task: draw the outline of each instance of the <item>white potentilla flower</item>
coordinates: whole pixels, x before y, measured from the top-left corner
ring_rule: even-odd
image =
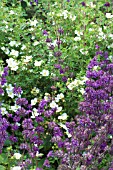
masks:
[[[109,34],[109,36],[112,40],[113,38],[113,34]]]
[[[87,55],[88,53],[88,51],[82,51],[85,49],[81,49],[79,50],[83,55]]]
[[[39,153],[39,151],[36,152],[36,157],[41,157],[45,154],[42,153]]]
[[[15,112],[20,108],[20,106],[15,104],[14,106],[11,106],[11,110]]]
[[[97,71],[99,67],[98,66],[94,66],[93,69],[93,70]]]
[[[35,46],[39,44],[39,43],[40,42],[36,41],[32,44]]]
[[[4,54],[9,54],[10,52],[8,48],[6,48],[4,52],[6,53]]]
[[[33,20],[35,21],[30,21],[30,25],[32,26],[36,26],[38,22],[37,20]]]
[[[10,27],[7,25],[4,27],[7,29]]]
[[[41,70],[43,71],[39,73],[43,75],[41,76],[49,76],[49,71],[47,70]]]
[[[56,101],[52,101],[50,104],[50,107],[53,108],[57,108],[59,106],[54,102]]]
[[[8,113],[5,107],[2,107],[1,110],[1,114],[4,115]]]
[[[37,37],[34,36],[32,36],[31,39],[33,40]]]
[[[64,17],[64,19],[67,19],[68,15],[68,11],[66,10],[65,9],[62,13],[62,14]]]
[[[10,53],[10,55],[18,57],[19,56],[19,52],[15,50],[12,49]]]
[[[85,93],[85,90],[82,88],[79,90],[82,95]]]
[[[13,157],[14,156],[18,161],[20,159],[22,155],[19,153],[14,153]]]
[[[26,63],[32,60],[32,56],[26,56],[26,58],[24,60],[25,64]]]
[[[79,31],[75,30],[75,32],[74,33],[79,36],[82,35],[83,35],[83,33]]]
[[[44,98],[46,101],[50,98],[48,96],[44,96]]]
[[[13,15],[14,14],[16,13],[12,10],[11,10],[9,14]]]
[[[60,98],[55,97],[55,102],[59,102]]]
[[[75,14],[74,16],[70,15],[70,18],[73,22],[76,18]]]
[[[17,42],[15,41],[10,41],[9,45],[12,47],[16,45]]]
[[[58,100],[59,99],[63,99],[64,98],[64,94],[62,93],[58,94],[57,95]]]
[[[56,46],[57,46],[57,40],[54,40],[51,44],[51,45]],[[49,45],[50,47],[50,44]]]
[[[9,170],[19,170],[23,169],[19,166],[14,166],[16,167],[11,167],[11,169]]]
[[[39,65],[40,67],[43,62],[43,60],[37,61],[36,59],[34,65],[39,67]]]
[[[30,28],[29,31],[34,31],[34,28]]]
[[[31,104],[32,106],[36,104],[37,102],[37,98],[35,98],[31,100]]]
[[[5,51],[5,47],[4,46],[0,48],[3,49],[1,50]]]
[[[11,91],[7,91],[8,96],[12,98],[14,98],[14,93]]]
[[[112,16],[111,13],[106,13],[106,18],[113,18],[113,14]]]
[[[31,118],[35,118],[35,117],[40,115],[37,111],[37,109],[35,108],[33,108],[32,114]]]
[[[86,76],[83,76],[82,79],[85,83],[88,79]]]
[[[74,86],[78,86],[80,84],[80,80],[75,79],[72,83],[73,83]]]
[[[58,119],[62,120],[66,120],[68,116],[67,113],[63,113],[62,115],[58,116]]]
[[[18,68],[18,63],[16,62],[17,61],[12,58],[10,58],[6,60],[6,61],[8,65],[11,69],[11,70],[16,71]]]
[[[96,5],[92,3],[94,2],[90,2],[90,6],[91,8],[95,8],[96,6]]]
[[[12,84],[8,84],[6,87],[6,91],[13,91],[13,90],[14,86],[13,88]]]
[[[61,112],[62,108],[63,107],[57,107],[56,113],[57,112]]]
[[[75,36],[74,41],[80,41],[81,39],[81,37],[76,37]]]
[[[71,83],[67,86],[69,90],[74,90],[72,89],[76,86],[75,85]]]
[[[24,45],[22,45],[21,50],[27,49],[26,48],[26,46]]]
[[[89,30],[90,32],[94,30],[95,29],[89,28]]]

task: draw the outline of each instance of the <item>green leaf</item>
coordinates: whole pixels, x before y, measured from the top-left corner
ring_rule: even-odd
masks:
[[[0,170],[6,170],[6,168],[4,166],[0,165]]]

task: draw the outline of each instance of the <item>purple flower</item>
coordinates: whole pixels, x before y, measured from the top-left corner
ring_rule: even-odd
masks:
[[[104,6],[109,7],[110,5],[109,1],[108,3],[107,1],[104,5]]]
[[[62,28],[59,28],[58,31],[61,35],[65,32],[64,31]]]
[[[83,5],[81,6],[86,6],[86,3],[84,2],[80,3]]]
[[[44,36],[48,36],[48,32],[45,30],[43,30],[43,34]]]
[[[50,163],[48,159],[47,158],[44,162],[43,166],[50,168],[48,167],[50,167]]]

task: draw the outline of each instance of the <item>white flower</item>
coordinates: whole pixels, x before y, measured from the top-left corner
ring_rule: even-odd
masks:
[[[31,104],[32,106],[36,104],[37,102],[37,98],[35,98],[31,100]]]
[[[90,33],[92,31],[94,30],[91,28],[89,28]]]
[[[76,41],[80,41],[81,39],[81,37],[75,37],[74,40]]]
[[[65,124],[59,123],[60,127],[61,127],[67,131],[68,129]]]
[[[85,90],[82,88],[79,90],[82,95],[85,93]]]
[[[106,13],[106,18],[113,18],[113,14],[112,16],[111,13]]]
[[[38,113],[36,108],[33,108],[32,114],[31,118],[36,118],[34,117],[39,116],[39,113]]]
[[[14,166],[16,167],[11,167],[11,169],[9,170],[21,170],[21,167],[19,166]]]
[[[24,60],[25,63],[28,63],[30,60],[31,62],[32,56],[26,56],[26,58]]]
[[[50,104],[50,107],[53,108],[57,108],[59,106],[54,102],[56,101],[52,101]]]
[[[56,113],[57,112],[61,112],[62,108],[63,107],[57,107]]]
[[[76,18],[76,16],[74,16],[70,15],[70,18],[73,22]]]
[[[36,41],[32,44],[35,46],[39,44],[39,43],[40,42]]]
[[[16,159],[20,159],[22,155],[19,153],[14,153],[14,155],[13,155]]]
[[[68,11],[66,10],[65,9],[62,13],[62,14],[64,17],[64,19],[67,19],[68,15]]]
[[[9,14],[13,15],[14,13],[15,15],[15,12],[11,10]]]
[[[36,157],[40,157],[44,155],[43,153],[39,153],[39,151],[36,152]]]
[[[4,115],[8,113],[5,107],[2,107],[1,110],[1,114]]]
[[[21,50],[23,50],[27,47],[25,45],[22,45]]]
[[[87,55],[88,53],[88,51],[82,51],[85,49],[81,49],[79,50],[83,55]]]
[[[69,139],[70,138],[72,137],[72,136],[67,129],[66,133]]]
[[[33,20],[35,21],[31,21],[30,24],[32,26],[36,26],[38,22],[37,20]]]
[[[10,41],[9,45],[12,47],[16,45],[17,42],[15,41]]]
[[[10,52],[8,48],[6,48],[5,51],[6,54],[9,54]]]
[[[74,90],[72,89],[76,86],[72,83],[71,83],[67,86],[69,90]]]
[[[15,50],[12,49],[10,53],[10,55],[18,57],[19,56],[19,52]]]
[[[37,66],[41,66],[41,65],[43,62],[43,60],[37,61],[36,59],[34,65]]]
[[[11,91],[7,91],[8,96],[12,98],[14,98],[14,93]]]
[[[68,116],[66,113],[61,114],[63,115],[58,116],[58,119],[62,120],[66,120]]]
[[[12,91],[14,87],[13,88],[12,84],[8,84],[6,88],[6,91]]]
[[[5,51],[5,47],[4,46],[0,48],[3,49],[1,50]]]
[[[109,34],[109,36],[112,40],[113,38],[113,34]]]
[[[75,30],[75,34],[78,36],[83,35],[83,33],[79,31]]]
[[[18,69],[18,65],[17,61],[12,58],[7,59],[6,61],[8,65],[11,69],[11,70],[16,71]]]
[[[11,106],[11,110],[15,112],[20,108],[20,106],[15,104],[14,106]]]
[[[49,76],[49,71],[47,70],[41,70],[43,71],[39,73],[43,75],[41,76]]]

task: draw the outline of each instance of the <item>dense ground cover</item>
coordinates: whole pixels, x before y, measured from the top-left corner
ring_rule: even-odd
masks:
[[[88,0],[84,1],[66,0],[61,1],[49,0],[32,1],[24,0],[19,1],[15,0],[4,0],[0,2],[0,94],[0,170],[57,170],[99,170],[113,170],[113,129],[113,39],[113,2],[102,0],[100,1],[92,1]]]

